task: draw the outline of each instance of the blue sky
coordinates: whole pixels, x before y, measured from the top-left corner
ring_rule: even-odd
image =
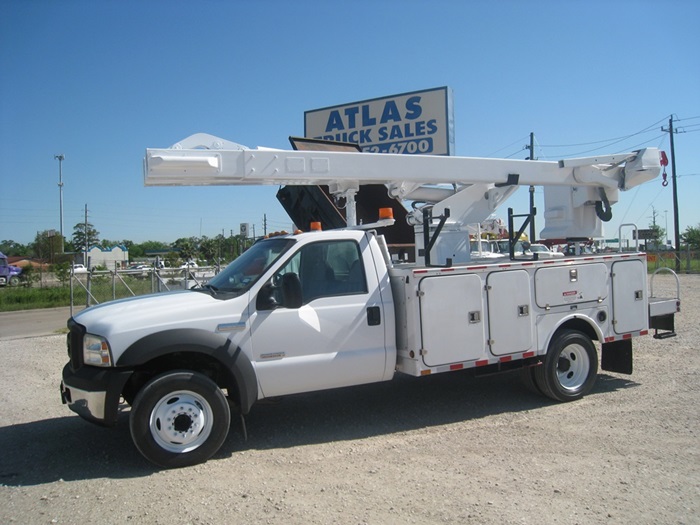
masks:
[[[59,229],[58,163],[53,155],[63,153],[64,232],[69,238],[88,205],[89,219],[103,239],[171,242],[180,237],[237,233],[240,222],[252,223],[260,234],[265,213],[270,229],[290,228],[290,221],[275,197],[275,187],[143,187],[142,161],[146,147],[165,148],[194,133],[205,132],[247,145],[288,148],[288,135],[302,135],[305,110],[447,85],[453,90],[456,155],[525,158],[529,132],[536,133],[536,156],[546,160],[632,150],[647,145],[670,151],[668,134],[661,131],[672,114],[681,133],[675,135],[681,231],[700,222],[700,2],[688,0],[651,1],[380,1],[190,1],[0,0],[0,238],[29,244],[40,230]],[[621,221],[648,227],[655,209],[659,225],[673,229],[672,189],[657,180],[622,194],[606,233],[613,238]],[[527,189],[522,189],[507,203],[518,212],[527,211]],[[537,204],[542,209],[542,191],[536,191]]]

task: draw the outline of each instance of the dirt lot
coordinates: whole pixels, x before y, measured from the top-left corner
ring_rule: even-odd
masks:
[[[179,470],[159,471],[143,460],[131,443],[125,412],[118,428],[105,429],[84,422],[60,403],[58,388],[62,366],[66,360],[64,337],[58,335],[0,342],[0,524],[141,523],[176,524],[264,523],[295,524],[473,523],[477,524],[700,523],[700,370],[698,313],[700,300],[700,276],[681,276],[683,311],[677,319],[678,337],[660,342],[646,336],[635,341],[635,373],[630,377],[602,372],[593,393],[573,404],[557,404],[527,391],[514,373],[475,379],[459,372],[419,379],[402,377],[387,383],[285,398],[275,403],[258,404],[247,419],[249,440],[243,441],[237,420],[223,449],[206,464]],[[672,285],[668,277],[655,282],[656,293]]]

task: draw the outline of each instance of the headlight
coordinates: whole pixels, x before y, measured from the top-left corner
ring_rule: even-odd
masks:
[[[83,362],[87,365],[106,367],[112,366],[111,354],[109,345],[106,339],[96,335],[90,334],[85,334],[83,341]]]

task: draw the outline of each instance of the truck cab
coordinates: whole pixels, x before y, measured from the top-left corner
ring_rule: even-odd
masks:
[[[22,272],[22,268],[9,264],[6,256],[0,252],[0,286],[17,286],[20,282],[20,275]]]
[[[214,420],[212,406],[227,414],[229,402],[240,414],[247,414],[254,403],[263,398],[392,379],[396,361],[394,309],[387,266],[373,232],[343,231],[279,235],[258,242],[202,288],[134,298],[94,306],[75,315],[69,322],[68,344],[71,361],[63,369],[62,395],[64,403],[87,420],[104,425],[116,424],[120,398],[132,405],[131,424],[136,446],[151,460],[163,466],[179,466],[203,461],[221,445],[209,440],[193,448],[199,437],[191,410],[202,420]],[[188,391],[178,432],[153,423],[153,412],[172,401],[172,390]],[[225,435],[228,431],[227,417],[220,416],[207,432]]]

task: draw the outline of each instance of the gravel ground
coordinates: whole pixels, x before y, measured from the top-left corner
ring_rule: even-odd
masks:
[[[247,421],[249,440],[243,441],[238,420],[220,452],[205,465],[161,472],[145,461],[131,443],[125,412],[117,428],[107,429],[88,424],[61,405],[58,388],[61,370],[66,359],[64,337],[59,335],[0,342],[0,496],[0,523],[43,524],[129,523],[180,524],[261,523],[297,524],[470,523],[479,524],[700,523],[699,322],[700,276],[681,276],[683,311],[677,318],[678,337],[661,341],[646,336],[635,340],[635,373],[631,377],[602,372],[592,394],[575,403],[557,404],[524,389],[515,373],[474,379],[459,372],[422,378],[398,377],[392,382],[289,397],[255,406]],[[676,286],[665,275],[654,282],[657,295]]]

